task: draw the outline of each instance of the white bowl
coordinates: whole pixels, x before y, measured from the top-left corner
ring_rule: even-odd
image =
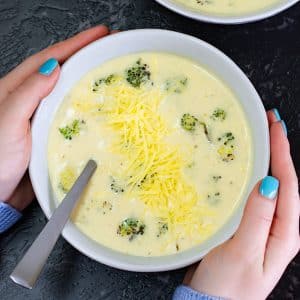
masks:
[[[51,94],[42,101],[35,114],[32,125],[32,155],[29,169],[33,187],[40,205],[49,219],[55,208],[55,203],[53,196],[48,174],[47,155],[47,146],[49,129],[56,112],[64,97],[80,78],[92,69],[113,58],[132,53],[146,51],[160,51],[173,53],[190,58],[213,72],[227,84],[237,96],[248,118],[252,131],[254,146],[254,163],[250,183],[243,200],[233,216],[214,236],[200,245],[186,251],[173,255],[158,257],[142,257],[127,255],[110,249],[97,243],[85,235],[71,222],[67,223],[62,234],[67,241],[81,252],[93,259],[107,265],[126,270],[135,271],[164,271],[184,267],[197,261],[213,248],[232,236],[240,222],[243,208],[250,190],[256,182],[267,174],[269,165],[269,133],[265,110],[257,93],[248,79],[235,63],[214,47],[196,38],[176,32],[161,30],[143,29],[145,30],[134,30],[111,35],[95,42],[82,49],[70,58],[62,67],[61,74],[57,84]]]
[[[279,13],[287,9],[298,2],[300,0],[282,0],[274,5],[258,11],[246,14],[242,14],[229,16],[217,14],[213,14],[197,11],[190,9],[182,4],[177,3],[173,0],[155,0],[160,4],[175,12],[184,16],[197,20],[211,23],[224,24],[237,24],[253,22],[261,20],[270,17]]]

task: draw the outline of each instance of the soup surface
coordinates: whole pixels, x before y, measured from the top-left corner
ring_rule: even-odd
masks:
[[[213,235],[230,216],[243,195],[251,170],[252,148],[251,134],[243,111],[233,93],[215,76],[191,60],[168,53],[140,53],[114,59],[91,71],[76,84],[65,98],[57,112],[50,131],[48,147],[49,174],[56,198],[61,201],[88,160],[92,158],[97,161],[98,167],[72,217],[73,222],[87,235],[101,244],[119,251],[139,256],[156,256],[172,254],[193,247]]]
[[[284,0],[224,0],[173,0],[173,1],[184,5],[194,10],[203,12],[216,14],[235,15],[250,13],[264,9],[283,1]]]

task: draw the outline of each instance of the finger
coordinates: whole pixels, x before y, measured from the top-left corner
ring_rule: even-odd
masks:
[[[256,259],[257,258],[263,259],[266,245],[270,229],[272,222],[276,204],[276,199],[279,181],[275,178],[270,176],[267,176],[255,186],[249,197],[247,204],[245,208],[242,220],[238,230],[231,241],[237,249],[243,249],[245,256]]]
[[[38,69],[41,64],[50,58],[55,58],[61,63],[80,49],[90,43],[108,34],[109,32],[107,26],[100,25],[82,32],[67,40],[56,44],[28,58],[4,77],[0,81],[0,90],[3,92],[0,101],[10,92],[14,90],[18,86],[29,76]]]
[[[28,173],[26,173],[15,190],[10,198],[7,202],[9,204],[13,207],[20,211],[24,210],[32,201],[34,198],[34,193],[29,177]]]
[[[290,154],[288,139],[286,138],[284,126],[281,122],[276,122],[271,127],[271,165],[272,173],[279,178],[281,183],[279,191],[278,201],[275,216],[267,246],[265,260],[265,272],[272,277],[275,273],[281,275],[292,258],[298,253],[300,244],[299,237],[299,221],[300,205],[298,189],[298,181],[297,177]]]
[[[40,72],[35,72],[29,77],[13,92],[1,103],[1,111],[6,113],[2,113],[1,122],[3,124],[11,124],[11,126],[20,126],[21,128],[25,127],[25,122],[27,123],[29,119],[30,119],[41,100],[48,95],[53,88],[58,78],[60,69],[58,63],[55,59],[50,59],[43,64]]]
[[[269,127],[274,123],[281,120],[281,117],[278,110],[276,108],[272,108],[274,109],[268,111],[267,114],[268,121],[269,123]]]

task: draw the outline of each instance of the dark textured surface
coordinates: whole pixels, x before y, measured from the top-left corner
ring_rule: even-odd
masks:
[[[237,26],[225,26],[211,25],[193,21],[172,13],[151,0],[44,0],[0,0],[0,75],[4,75],[26,57],[55,42],[66,38],[83,29],[99,23],[104,23],[115,29],[152,28],[165,28],[191,34],[211,43],[229,55],[247,74],[259,92],[267,109],[277,107],[287,123],[292,152],[299,176],[300,170],[300,9],[300,4],[277,16],[257,23]],[[60,238],[37,285],[31,292],[13,284],[8,277],[18,260],[32,242],[47,220],[36,202],[26,211],[23,219],[12,229],[0,238],[0,299],[137,299],[169,299],[174,289],[182,280],[184,270],[155,274],[146,274],[132,273],[116,270],[97,263],[84,256]],[[300,260],[298,256],[289,267],[279,284],[269,299],[300,299]]]

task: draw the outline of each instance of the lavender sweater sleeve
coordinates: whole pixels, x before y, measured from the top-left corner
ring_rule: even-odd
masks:
[[[13,225],[21,218],[22,214],[14,208],[8,204],[0,201],[0,233],[3,233]]]
[[[181,285],[177,287],[174,293],[172,300],[224,300],[224,299],[219,297],[207,295],[196,291],[189,287],[184,285]]]

